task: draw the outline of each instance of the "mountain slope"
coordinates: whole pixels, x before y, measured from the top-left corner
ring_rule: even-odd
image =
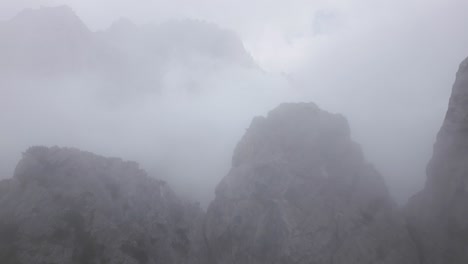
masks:
[[[74,263],[78,264],[105,263],[133,263],[137,264],[168,263],[195,263],[200,256],[201,236],[197,231],[203,216],[199,207],[180,201],[165,183],[151,178],[133,162],[125,162],[116,158],[106,158],[74,149],[60,148],[32,147],[25,152],[23,158],[17,166],[14,177],[0,182],[0,263]]]
[[[233,158],[231,171],[216,188],[216,197],[206,213],[205,234],[211,254],[211,263],[243,263],[247,264],[274,263],[389,263],[419,263],[415,248],[408,234],[402,216],[391,199],[381,176],[365,162],[359,146],[350,139],[350,132],[346,120],[341,116],[323,111],[313,104],[301,103],[282,105],[270,112],[266,118],[260,117],[255,119],[238,145]]]
[[[411,199],[407,208],[407,212],[411,230],[420,247],[420,251],[423,258],[422,264],[468,263],[468,135],[468,58],[460,64],[452,92],[444,122],[438,134],[434,149],[433,156],[427,167],[427,179],[425,188]]]
[[[107,30],[100,32],[92,32],[68,6],[44,7],[38,9],[25,9],[9,21],[0,21],[0,55],[2,59],[0,63],[1,74],[45,79],[79,78],[96,78],[101,82],[117,88],[136,89],[152,89],[157,91],[160,85],[158,77],[165,74],[168,66],[175,62],[182,64],[194,59],[205,60],[211,63],[220,62],[218,66],[226,64],[236,65],[240,67],[254,67],[253,60],[244,48],[240,39],[231,31],[222,29],[213,24],[194,20],[171,21],[158,25],[137,26],[128,21],[122,20],[116,22]]]

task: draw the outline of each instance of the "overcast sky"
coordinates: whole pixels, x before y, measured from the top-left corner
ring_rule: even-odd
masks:
[[[313,101],[326,110],[343,113],[349,120],[355,139],[362,144],[367,157],[384,175],[394,194],[406,198],[422,186],[425,165],[431,154],[432,145],[443,118],[458,65],[468,54],[468,35],[466,31],[468,4],[467,0],[348,0],[315,1],[297,0],[281,1],[271,0],[72,0],[0,0],[0,19],[9,19],[22,9],[28,7],[36,8],[42,5],[69,5],[92,30],[103,30],[119,17],[126,17],[138,24],[162,22],[174,18],[192,18],[209,21],[234,31],[239,35],[248,51],[262,68],[271,73],[283,74],[304,101]]]

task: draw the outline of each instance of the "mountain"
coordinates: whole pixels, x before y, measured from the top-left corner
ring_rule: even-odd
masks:
[[[69,7],[63,6],[51,8],[29,9],[24,10],[12,19],[8,21],[0,22],[0,37],[2,40],[0,44],[0,52],[2,59],[0,63],[0,68],[3,74],[7,73],[27,77],[34,77],[82,70],[86,67],[91,66],[91,60],[93,57],[93,52],[96,48],[93,38],[93,34],[74,13]]]
[[[460,65],[453,88],[446,115],[434,146],[433,156],[427,167],[427,177],[425,188],[411,199],[406,209],[410,229],[415,239],[418,243],[420,252],[423,257],[421,264],[464,263],[468,263],[468,136],[468,59],[465,59]]]
[[[96,33],[99,37],[110,45],[117,47],[131,53],[137,52],[147,55],[159,55],[161,59],[183,60],[187,59],[191,56],[197,56],[226,61],[224,62],[242,65],[248,67],[254,66],[254,62],[252,58],[246,51],[240,38],[232,31],[220,28],[216,24],[192,19],[172,20],[156,25],[149,25],[137,26],[127,19],[123,18],[114,23],[107,30]],[[140,49],[131,51],[136,47]]]
[[[254,67],[254,61],[244,48],[242,42],[235,33],[206,22],[194,20],[171,21],[156,25],[146,25],[138,26],[125,19],[117,21],[105,31],[92,32],[68,6],[44,7],[38,9],[25,9],[9,21],[0,21],[0,55],[2,59],[0,63],[0,77],[11,77],[10,85],[15,85],[15,80],[23,78],[37,78],[41,80],[84,79],[101,88],[121,92],[126,90],[139,91],[158,91],[162,87],[161,80],[173,64],[184,65],[193,60],[197,62],[190,67],[198,68],[213,65],[214,69],[228,65],[239,67]]]
[[[183,195],[194,197],[206,205],[213,196],[211,191],[228,168],[232,150],[254,113],[261,113],[292,97],[287,81],[280,76],[263,72],[256,64],[235,33],[211,23],[193,19],[173,20],[158,24],[137,25],[126,19],[118,20],[105,30],[95,32],[89,29],[68,6],[24,10],[12,19],[0,22],[0,118],[3,130],[0,139],[0,176],[7,177],[13,173],[16,157],[29,146],[46,145],[74,146],[98,153],[106,153],[138,161],[148,172],[160,175]],[[238,105],[243,105],[243,111],[238,111]],[[198,181],[203,176],[206,181]],[[42,133],[30,133],[38,130]]]
[[[138,264],[167,263],[207,264],[240,263],[250,264],[271,263],[419,263],[416,248],[408,234],[402,215],[391,200],[383,180],[373,167],[365,162],[359,146],[351,140],[348,124],[343,116],[322,111],[312,103],[282,104],[264,117],[255,118],[233,154],[231,171],[218,185],[215,198],[205,214],[197,205],[179,199],[165,182],[149,177],[136,163],[114,158],[107,158],[72,148],[44,147],[32,147],[25,152],[11,179],[0,181],[0,262],[16,264],[29,263],[133,263]]]
[[[164,182],[148,177],[145,172],[138,168],[138,164],[114,158],[106,158],[74,149],[53,147],[32,147],[25,152],[15,171],[13,178],[0,182],[0,263],[72,263],[81,264],[104,263],[133,263],[137,264],[168,263],[195,263],[201,255],[199,245],[204,245],[200,231],[204,213],[195,205],[180,200]]]
[[[103,75],[105,80],[116,80],[111,88],[119,87],[118,91],[127,90],[132,87],[131,91],[150,92],[174,92],[169,89],[177,89],[171,86],[171,82],[181,83],[180,90],[187,92],[200,92],[208,87],[198,87],[205,76],[215,75],[223,69],[255,69],[256,65],[252,57],[247,53],[240,38],[231,31],[220,28],[214,24],[190,19],[169,21],[161,24],[137,26],[127,19],[119,19],[109,29],[95,34],[100,43],[109,50],[116,54],[115,61],[105,65]]]
[[[364,158],[359,145],[352,140],[347,122],[343,116],[324,111],[311,103],[291,103],[283,104],[269,112],[267,116],[255,118],[236,148],[232,160],[232,168],[216,188],[216,196],[205,213],[195,204],[179,199],[165,182],[148,176],[136,163],[114,158],[107,158],[72,148],[44,147],[32,147],[25,152],[11,179],[0,181],[0,262],[17,264],[28,263],[168,263],[207,264],[322,263],[351,264],[374,263],[391,264],[398,263],[419,264],[466,263],[468,259],[468,220],[466,167],[468,154],[467,134],[468,58],[460,66],[445,119],[434,146],[434,155],[427,168],[427,180],[425,188],[411,199],[404,212],[400,211],[392,200],[381,176]]]
[[[233,263],[257,264],[264,263],[389,263],[418,263],[416,248],[407,231],[404,219],[391,199],[382,178],[374,168],[365,162],[359,146],[351,140],[349,127],[343,116],[322,111],[312,103],[282,104],[264,117],[255,118],[237,147],[232,160],[232,169],[217,187],[215,199],[207,210],[205,225],[205,234],[212,264]]]
[[[381,263],[468,264],[468,119],[468,58],[460,65],[446,116],[435,143],[433,156],[428,166],[426,187],[411,199],[402,213],[392,200],[382,177],[365,159],[358,144],[353,141],[345,117],[322,110],[312,103],[282,104],[264,117],[255,118],[235,150],[230,171],[216,187],[216,196],[205,213],[196,205],[179,198],[165,182],[148,176],[136,163],[101,156],[71,148],[32,147],[25,152],[11,179],[0,181],[0,263],[73,263],[200,264],[327,263],[342,264]],[[11,144],[49,140],[95,146],[105,140],[107,149],[125,149],[127,154],[141,148],[150,165],[168,167],[158,171],[168,171],[169,178],[180,176],[190,188],[194,183],[187,180],[189,173],[200,185],[211,176],[202,167],[221,167],[213,157],[222,155],[229,147],[219,129],[225,123],[238,130],[239,116],[250,116],[249,108],[286,98],[272,90],[281,79],[257,79],[263,74],[235,34],[210,23],[194,20],[171,21],[157,25],[136,25],[123,18],[104,31],[92,32],[69,7],[26,9],[9,21],[0,21],[0,86],[5,139],[3,156],[9,155]],[[239,89],[238,93],[221,93],[194,103],[178,104],[186,99],[185,95],[202,94],[205,89]],[[101,101],[128,101],[138,95],[137,103],[113,108]],[[183,96],[158,101],[160,94],[183,91]],[[152,151],[161,151],[156,159]]]

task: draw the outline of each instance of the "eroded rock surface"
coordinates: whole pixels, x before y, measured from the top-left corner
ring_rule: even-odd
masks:
[[[323,111],[311,103],[283,104],[264,117],[255,118],[235,151],[230,172],[217,187],[215,200],[208,209],[204,230],[212,263],[220,264],[231,263],[255,264],[266,263],[330,263],[341,264],[386,263],[390,264],[403,263],[413,264],[419,261],[414,244],[408,234],[403,218],[390,198],[383,179],[375,169],[365,162],[359,146],[351,140],[348,124],[344,117]]]
[[[194,263],[200,260],[200,248],[203,244],[201,233],[202,212],[197,206],[181,201],[164,182],[149,177],[133,162],[126,162],[116,158],[106,158],[74,149],[60,148],[33,147],[25,152],[16,169],[14,177],[0,182],[0,263],[18,264],[41,263],[74,263],[78,264],[111,263],[145,264],[164,263]]]
[[[445,119],[437,137],[432,158],[427,168],[427,179],[425,189],[412,198],[407,208],[408,220],[410,224],[410,229],[418,245],[422,258],[422,264],[468,263],[468,58],[460,66],[456,78]]]

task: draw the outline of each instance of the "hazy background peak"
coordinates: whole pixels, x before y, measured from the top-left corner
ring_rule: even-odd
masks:
[[[92,30],[102,30],[107,28],[119,18],[125,17],[137,24],[160,23],[168,20],[189,18],[212,22],[235,31],[239,34],[247,47],[262,67],[275,70],[288,71],[300,67],[326,46],[342,37],[351,35],[362,40],[376,32],[396,33],[402,37],[410,32],[416,33],[420,29],[424,31],[430,30],[437,36],[442,29],[447,34],[454,34],[463,23],[468,4],[462,0],[450,0],[446,1],[432,0],[386,1],[358,0],[354,1],[340,0],[324,0],[312,1],[300,0],[284,1],[278,0],[270,1],[262,0],[242,1],[224,0],[220,1],[212,0],[191,1],[185,0],[171,0],[141,1],[137,2],[126,0],[75,1],[69,0],[1,0],[2,8],[0,12],[0,18],[9,19],[25,8],[37,8],[41,6],[70,6]],[[463,45],[458,41],[453,41],[451,45]],[[422,40],[424,33],[420,36],[412,36]]]
[[[432,144],[443,117],[458,64],[468,53],[468,38],[464,28],[468,4],[465,0],[431,1],[416,0],[404,1],[345,0],[323,1],[274,1],[258,0],[248,1],[182,0],[174,1],[84,0],[78,1],[0,0],[0,56],[4,58],[0,62],[0,122],[2,126],[0,172],[9,177],[21,151],[32,145],[58,145],[79,147],[87,150],[140,161],[145,168],[166,179],[188,195],[204,202],[210,199],[214,186],[228,169],[232,150],[253,116],[263,114],[283,101],[313,101],[326,110],[344,114],[349,120],[353,136],[362,145],[367,158],[381,171],[394,195],[402,202],[422,186],[425,165],[432,152]],[[40,6],[62,6],[51,9]]]

